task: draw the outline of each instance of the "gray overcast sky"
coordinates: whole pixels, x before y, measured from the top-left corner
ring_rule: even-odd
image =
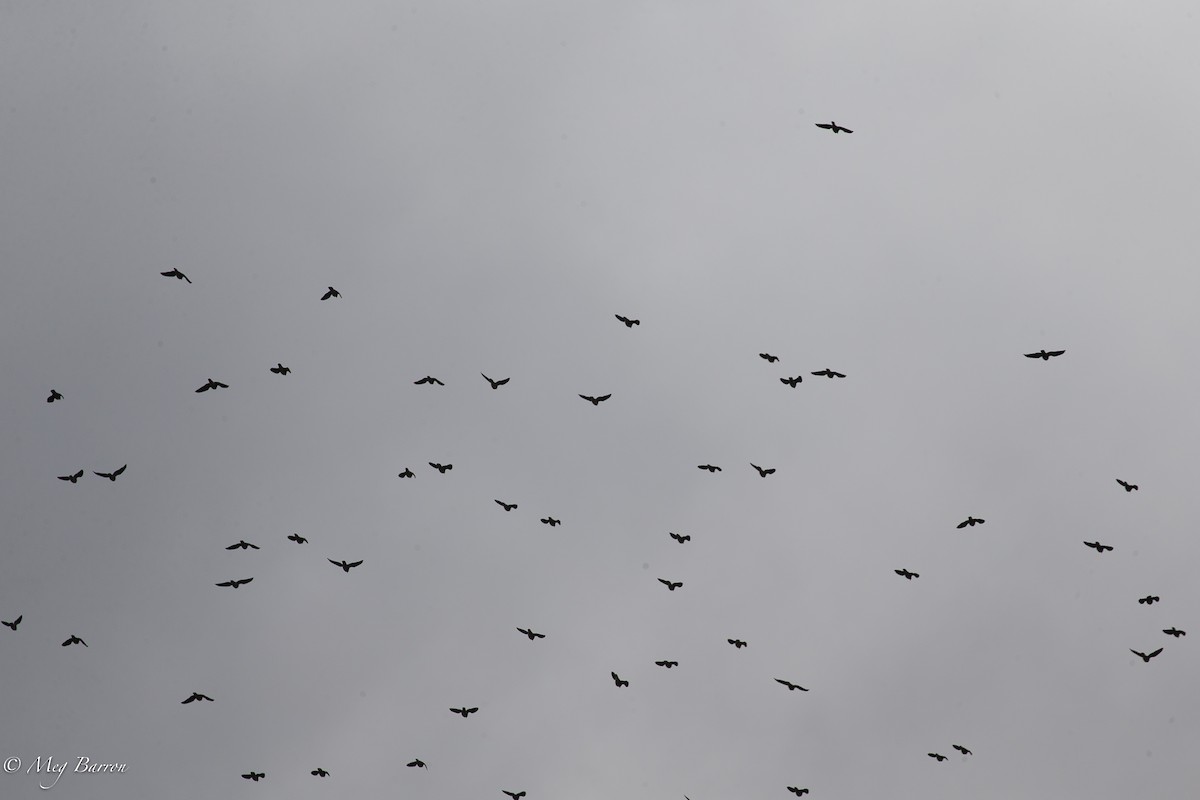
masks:
[[[0,757],[23,760],[0,788],[12,798],[410,797],[647,798],[785,798],[790,784],[821,798],[1179,798],[1200,792],[1196,524],[1197,164],[1200,25],[1189,3],[461,2],[8,4],[0,13],[0,368],[0,619],[24,621],[0,632]],[[126,763],[123,775],[65,774],[48,794],[27,770],[36,757]],[[1049,363],[1021,356],[1042,348],[1068,351]],[[813,126],[833,118],[855,132],[836,135]],[[91,474],[129,464],[115,484]],[[366,562],[346,575],[325,559]],[[1148,665],[1128,651],[1164,648]],[[210,376],[231,388],[195,394]],[[494,392],[478,373],[512,381]],[[576,396],[612,393],[598,408]],[[178,267],[194,284],[159,277]],[[214,583],[254,576],[236,591]],[[216,702],[179,704],[194,691]],[[241,538],[262,549],[227,552]],[[830,366],[844,381],[809,375]]]

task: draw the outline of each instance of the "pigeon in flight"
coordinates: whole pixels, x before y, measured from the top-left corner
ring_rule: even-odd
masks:
[[[673,667],[678,666],[679,661],[662,660],[664,661],[656,661],[655,663],[656,665],[670,669]]]
[[[299,534],[294,533],[286,537],[286,538],[295,542],[299,544],[307,543],[308,539],[299,535]]]
[[[960,752],[964,755],[972,755],[972,751],[962,746],[957,744],[953,744],[952,747]]]
[[[452,712],[460,714],[462,717],[466,718],[469,714],[477,712],[479,710],[478,707],[474,707],[470,708],[463,707],[461,708],[449,708]]]
[[[669,590],[673,592],[675,589],[679,588],[683,585],[682,582],[672,582],[666,579],[659,578],[658,581],[663,584],[666,585]]]
[[[19,615],[15,620],[11,621],[4,621],[0,620],[0,623],[10,628],[11,630],[16,631],[19,625],[23,619],[23,615]]]
[[[240,777],[256,782],[265,777],[265,773],[258,773],[253,771],[250,773],[244,774]]]
[[[1145,663],[1149,663],[1150,660],[1161,653],[1163,649],[1161,647],[1156,650],[1148,654],[1142,653],[1138,651],[1131,650],[1129,651],[1142,658]]]
[[[1083,541],[1085,545],[1094,549],[1101,553],[1105,551],[1112,551],[1114,547],[1101,544],[1097,541],[1098,542],[1091,542]]]
[[[670,537],[674,539],[681,544],[691,540],[691,536],[687,534],[683,534],[683,535],[672,532],[669,532]]]
[[[1028,358],[1041,358],[1042,360],[1047,361],[1052,357],[1060,356],[1065,353],[1065,350],[1048,351],[1044,350],[1034,353],[1027,353],[1023,355]]]
[[[763,468],[751,463],[750,465],[759,473],[760,477],[765,477],[776,472],[775,468]]]
[[[243,540],[240,540],[239,542],[226,547],[227,550],[242,549],[244,550],[249,549],[262,549],[259,547]]]
[[[435,384],[440,386],[444,386],[443,382],[431,376],[427,376],[414,382],[415,385],[430,384]]]
[[[227,384],[216,381],[213,379],[209,378],[206,384],[194,391],[200,393],[219,388],[229,388]]]
[[[315,770],[311,771],[310,775],[321,777],[325,777],[331,774],[322,768],[319,767]]]
[[[406,467],[405,471],[398,473],[398,478],[411,478],[415,477],[415,473],[413,473],[410,469]]]
[[[803,381],[802,375],[798,375],[791,378],[780,378],[781,383],[788,385],[792,388],[796,388],[797,385]]]
[[[590,402],[595,406],[598,406],[600,402],[603,402],[611,397],[611,393],[601,396],[597,397],[587,396],[580,394],[578,396]]]
[[[623,680],[614,672],[612,672],[611,675],[617,687],[619,688],[623,686],[628,688],[629,684],[628,680]]]
[[[51,403],[63,399],[63,395],[55,390],[52,389],[50,394],[47,398],[46,402]]]
[[[87,643],[75,635],[71,635],[67,640],[62,643],[63,647],[76,644],[82,644],[86,647],[88,647]]]
[[[554,527],[561,524],[561,520],[550,517],[539,519],[544,524],[551,525],[549,526]]]
[[[936,753],[928,753],[927,755],[932,758],[934,758],[939,762],[947,760],[946,756]]]
[[[115,482],[116,478],[122,474],[126,470],[127,464],[126,464],[110,473],[94,472],[95,475],[108,479],[111,481]]]
[[[1138,600],[1139,604],[1145,604],[1150,605],[1161,600],[1162,599],[1158,596],[1149,595],[1145,597]]]
[[[787,687],[791,691],[798,690],[806,692],[809,690],[797,684],[792,683],[786,680],[780,679],[775,679],[775,681]]]
[[[85,470],[80,470],[74,474],[63,476],[58,476],[58,480],[68,481],[72,483],[77,483],[78,479],[83,476]]]
[[[160,274],[165,277],[174,278],[184,280],[190,284],[192,283],[188,277],[178,269],[173,269],[166,272],[161,272]]]
[[[765,353],[761,353],[758,355],[769,363],[774,363],[778,361],[780,357]]]
[[[532,641],[538,638],[545,638],[544,634],[537,633],[532,631],[532,629],[526,629],[518,627],[517,630],[528,637]]]
[[[286,375],[291,372],[291,368],[283,366],[281,362],[277,362],[277,367],[270,368],[270,372],[275,373],[281,375]]]
[[[976,518],[969,516],[966,520],[960,523],[956,526],[959,529],[969,526],[974,526],[977,524],[981,524],[985,523],[985,519]]]
[[[322,301],[327,300],[331,298],[340,298],[341,294],[333,287],[329,286],[327,292],[323,295],[321,299]]]
[[[630,319],[625,317],[621,315],[614,315],[617,319],[626,325],[626,327],[631,328],[635,325],[640,325],[640,320],[636,319]]]
[[[348,563],[344,560],[340,562],[331,559],[327,559],[330,563],[343,569],[345,573],[349,573],[351,568],[359,566],[363,563],[363,559],[355,562]]]
[[[507,790],[502,790],[502,793],[509,796],[514,800],[518,800],[526,795],[526,792],[523,790],[515,793]]]
[[[911,572],[906,569],[896,569],[895,573],[904,577],[909,580],[915,578],[920,577],[919,574]]]
[[[247,584],[253,580],[253,577],[250,578],[235,580],[214,584],[219,587],[223,587],[238,588],[240,585]]]
[[[213,698],[200,693],[193,692],[191,696],[180,703],[183,704],[189,704],[196,701],[206,701],[213,702]]]
[[[1176,638],[1186,635],[1186,632],[1178,629],[1174,627],[1162,630],[1164,634],[1170,635]],[[11,623],[4,623],[9,624],[11,628]],[[20,618],[16,621],[19,622]]]
[[[790,786],[789,785],[788,790],[798,796],[802,796],[809,793],[809,790],[806,788],[801,788]]]
[[[845,374],[827,368],[823,370],[810,373],[816,376],[824,376],[831,379],[838,378],[846,378]]]
[[[821,123],[815,123],[816,127],[828,130],[830,130],[836,134],[841,132],[852,133],[854,132],[847,128],[840,126],[832,120],[829,124]]]
[[[499,505],[507,512],[512,510],[518,508],[518,504],[514,503],[509,504],[497,499],[498,500],[493,501]]]
[[[727,642],[732,645],[737,649],[740,649],[747,646],[747,642],[739,639],[728,639]]]
[[[493,390],[497,389],[501,386],[507,384],[511,378],[506,378],[498,380],[493,380],[484,374],[482,372],[481,374],[488,382]]]
[[[415,759],[412,761],[407,763],[406,766],[412,768],[423,768],[428,769],[426,763],[419,759]]]
[[[453,468],[453,464],[441,464],[432,462],[428,462],[430,466],[438,470],[442,474],[449,470]]]
[[[1121,479],[1115,479],[1121,486],[1125,488],[1126,492],[1137,491],[1139,487],[1135,484],[1131,484]]]
[[[720,471],[722,471],[720,467],[709,464],[703,465],[698,465],[698,469],[710,471],[710,474]]]

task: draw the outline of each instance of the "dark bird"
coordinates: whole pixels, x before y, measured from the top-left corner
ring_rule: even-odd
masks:
[[[297,534],[294,533],[286,537],[286,538],[295,542],[299,544],[307,543],[308,539]]]
[[[462,717],[466,718],[469,714],[477,712],[479,710],[478,707],[474,707],[470,708],[462,707],[464,708],[449,708],[452,712],[460,714]]]
[[[441,464],[432,462],[428,462],[430,466],[438,470],[442,474],[449,470],[453,468],[453,464]]]
[[[184,280],[190,284],[192,283],[188,277],[178,269],[173,269],[166,272],[161,272],[160,274],[165,277],[174,278]]]
[[[792,388],[796,388],[797,385],[803,381],[802,375],[798,375],[791,378],[780,378],[781,383],[788,385]]]
[[[658,581],[663,584],[666,585],[669,591],[673,591],[683,585],[682,582],[672,582],[666,579],[659,578]]]
[[[1129,492],[1138,490],[1138,485],[1132,484],[1120,479],[1115,480],[1123,487],[1124,487],[1127,493]]]
[[[16,631],[18,626],[22,621],[24,615],[20,615],[14,620],[10,622],[0,620],[0,623],[10,628],[11,630]]]
[[[750,465],[759,473],[760,477],[765,477],[776,472],[775,468],[768,468],[764,469],[752,463]]]
[[[928,753],[928,756],[935,759],[940,762],[948,759],[946,756],[936,753]]]
[[[611,397],[611,393],[601,396],[597,397],[587,396],[581,394],[578,396],[590,402],[595,406],[598,406],[600,402],[603,402]]]
[[[63,395],[55,390],[52,389],[50,394],[47,398],[46,402],[51,403],[63,399]]]
[[[526,792],[523,790],[515,793],[507,790],[502,790],[502,794],[503,793],[509,796],[514,800],[518,800],[526,795]]]
[[[415,473],[413,473],[410,469],[406,467],[405,471],[398,473],[398,478],[411,478],[415,477]]]
[[[126,464],[110,473],[94,472],[95,475],[108,479],[111,481],[115,482],[116,478],[126,471],[127,464]]]
[[[556,526],[561,524],[561,520],[550,517],[539,519],[544,524],[550,525],[552,527]]]
[[[911,572],[906,569],[896,569],[895,573],[904,577],[909,580],[919,577],[919,574]]]
[[[1045,361],[1047,361],[1052,357],[1060,356],[1065,353],[1065,350],[1048,351],[1044,350],[1034,353],[1023,354],[1028,358],[1040,358]]]
[[[798,796],[802,796],[809,793],[809,790],[806,788],[800,788],[789,786],[788,790]]]
[[[336,298],[340,298],[341,294],[333,287],[329,286],[327,292],[323,295],[321,299],[322,301],[330,299],[331,297]]]
[[[747,642],[739,639],[727,639],[728,643],[732,645],[737,649],[740,649],[747,646]]]
[[[503,508],[506,512],[518,508],[518,505],[515,503],[506,503],[497,499],[495,502]]]
[[[798,690],[806,692],[808,691],[806,688],[801,686],[782,679],[775,679],[775,681],[787,687],[791,691]]]
[[[331,559],[327,559],[330,563],[342,568],[344,572],[349,573],[350,569],[361,565],[364,561],[360,560],[355,562],[348,563],[344,560],[340,562]]]
[[[63,647],[76,644],[82,644],[86,647],[88,647],[87,643],[75,635],[71,635],[67,640],[62,643]]]
[[[1149,663],[1150,660],[1162,652],[1163,648],[1158,648],[1158,649],[1148,654],[1142,653],[1138,651],[1131,650],[1129,651],[1142,658],[1145,663]]]
[[[623,687],[621,686],[628,687],[629,685],[629,681],[620,679],[616,672],[612,672],[611,675],[615,683],[618,688]]]
[[[244,774],[243,773],[241,777],[245,779],[251,780],[256,782],[265,777],[265,773],[257,773],[252,771],[251,773]]]
[[[501,386],[507,384],[511,378],[506,378],[498,380],[493,380],[484,374],[482,372],[481,374],[488,382],[493,390],[497,389]]]
[[[423,768],[428,769],[426,763],[419,759],[415,759],[412,761],[407,763],[406,766],[412,768]]]
[[[68,481],[74,484],[78,481],[79,478],[83,476],[85,470],[80,470],[74,474],[63,476],[58,476],[58,480]]]
[[[985,519],[976,518],[969,516],[966,520],[960,523],[956,526],[959,529],[969,526],[974,526],[977,524],[981,524],[985,523]]]
[[[414,382],[415,385],[428,384],[435,384],[440,386],[444,386],[443,382],[431,376],[427,376]]]
[[[292,370],[288,367],[283,366],[281,362],[277,362],[277,366],[269,369],[272,372],[281,375],[288,375]]]
[[[847,128],[840,126],[832,120],[829,124],[819,123],[815,123],[816,127],[828,130],[830,130],[836,134],[841,132],[852,133],[854,132]]]
[[[673,661],[664,660],[662,661],[656,661],[655,664],[662,667],[669,669],[678,665],[679,662]]]
[[[774,363],[778,361],[780,357],[765,353],[760,353],[759,356],[770,363]]]
[[[1186,632],[1178,629],[1174,627],[1163,630],[1163,633],[1170,635],[1176,638],[1186,635]],[[11,628],[13,626],[9,623],[4,623],[10,625]],[[16,621],[19,622],[20,618]]]
[[[1138,600],[1139,604],[1145,604],[1150,605],[1161,600],[1162,599],[1158,596],[1149,595],[1145,597]]]
[[[635,325],[640,325],[640,320],[634,319],[630,319],[618,314],[614,316],[620,321],[626,325],[626,327],[631,328]]]
[[[213,699],[203,694],[194,692],[190,697],[181,702],[181,704],[189,704],[195,701],[206,701],[213,702]]]
[[[227,384],[221,383],[209,378],[206,384],[194,391],[200,393],[219,388],[229,388]]]
[[[954,744],[953,743],[952,747],[960,752],[964,755],[972,755],[972,751],[960,745]]]
[[[219,587],[223,587],[238,588],[240,585],[247,584],[253,580],[253,577],[250,578],[235,580],[214,584]]]
[[[1091,542],[1083,541],[1085,545],[1094,549],[1101,553],[1105,551],[1112,551],[1114,547],[1101,544],[1097,541],[1098,542]]]
[[[691,541],[691,536],[686,534],[683,535],[672,532],[669,532],[670,537],[674,539],[681,544],[687,541]]]
[[[720,471],[722,471],[720,467],[708,464],[704,465],[698,465],[698,469],[710,471],[710,474]]]
[[[319,768],[310,772],[311,775],[321,777],[325,777],[331,774],[322,768]]]
[[[530,629],[526,629],[518,627],[517,630],[528,637],[532,641],[538,638],[545,638],[544,634],[534,632]]]
[[[811,374],[817,376],[824,376],[831,379],[836,378],[845,378],[846,375],[832,370],[828,368],[824,369],[825,370],[812,372]]]
[[[240,540],[239,542],[226,547],[227,550],[242,549],[244,550],[249,549],[262,549],[259,547],[243,540]]]

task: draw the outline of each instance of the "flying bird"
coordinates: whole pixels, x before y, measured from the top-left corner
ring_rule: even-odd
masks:
[[[355,562],[348,563],[344,560],[340,562],[331,559],[327,559],[330,563],[342,568],[344,572],[349,573],[351,568],[360,566],[363,562],[363,559]]]
[[[427,376],[414,382],[415,385],[428,384],[435,384],[440,386],[444,386],[443,382],[431,376]]]
[[[635,325],[640,325],[640,320],[636,319],[630,319],[618,314],[614,316],[620,321],[626,325],[626,327],[631,328]]]
[[[827,368],[823,370],[810,373],[816,376],[824,376],[831,379],[838,378],[846,378],[845,374]]]
[[[405,471],[398,473],[398,478],[411,478],[415,477],[415,473],[413,473],[410,469],[406,467]]]
[[[453,468],[453,464],[441,464],[432,462],[428,462],[430,466],[438,470],[442,474],[449,470]]]
[[[550,517],[539,519],[544,524],[551,525],[549,526],[554,527],[561,524],[561,520]]]
[[[1174,627],[1163,630],[1163,633],[1170,635],[1176,638],[1186,635],[1186,632],[1178,629]],[[4,623],[9,624],[11,628],[11,623]],[[16,621],[19,622],[20,618]]]
[[[691,536],[687,534],[683,534],[683,535],[672,532],[669,532],[670,537],[674,539],[681,544],[687,541],[691,541]]]
[[[77,483],[78,479],[83,476],[85,470],[80,470],[74,474],[63,476],[58,476],[58,480],[68,481],[72,483]]]
[[[50,394],[47,398],[46,402],[51,403],[63,399],[63,395],[55,390],[52,389]]]
[[[662,661],[656,661],[655,664],[662,667],[669,669],[678,665],[679,662],[675,661],[664,660]]]
[[[247,584],[253,580],[253,577],[250,578],[235,580],[214,584],[219,587],[223,587],[238,588],[240,585]]]
[[[780,679],[775,679],[775,681],[787,687],[791,691],[798,690],[806,692],[809,690],[797,684],[792,683],[786,680]]]
[[[894,570],[896,574],[900,575],[908,580],[915,578],[920,577],[919,574],[911,572],[906,569],[898,569]]]
[[[972,751],[962,746],[957,744],[953,744],[952,747],[960,752],[964,755],[972,755]]]
[[[788,790],[798,796],[802,796],[809,793],[809,790],[806,788],[800,788],[789,786]]]
[[[821,123],[815,123],[816,127],[828,130],[830,130],[836,134],[841,132],[852,133],[854,132],[847,128],[840,126],[832,120],[829,124]]]
[[[269,371],[280,375],[286,375],[291,372],[291,368],[283,366],[281,362],[277,362],[277,366],[269,369]]]
[[[111,481],[115,482],[116,478],[126,471],[127,464],[126,464],[110,473],[94,472],[95,475],[108,479]]]
[[[1033,353],[1027,353],[1023,355],[1028,358],[1041,358],[1042,360],[1047,361],[1052,357],[1060,356],[1065,353],[1065,350],[1047,351],[1043,349],[1041,351]]]
[[[310,775],[321,777],[325,777],[331,774],[322,768],[319,767],[315,770],[311,771]]]
[[[501,386],[507,384],[511,378],[506,378],[498,380],[493,380],[484,374],[482,372],[481,374],[488,382],[493,390],[497,389]]]
[[[1163,648],[1160,648],[1148,654],[1142,653],[1131,649],[1130,652],[1142,658],[1145,663],[1149,663],[1150,660],[1158,655],[1162,652]]]
[[[507,512],[517,508],[519,506],[515,503],[508,504],[498,499],[494,501],[499,505]]]
[[[722,471],[720,467],[709,464],[704,465],[698,465],[698,469],[710,471],[710,474],[720,471]]]
[[[299,544],[307,543],[308,539],[297,534],[294,533],[286,537],[286,538],[295,542]]]
[[[747,646],[747,642],[739,639],[728,639],[727,642],[732,645],[737,649],[740,649]]]
[[[1121,479],[1115,479],[1122,487],[1124,487],[1127,493],[1129,492],[1138,490],[1138,485],[1131,484]]]
[[[778,361],[780,357],[765,353],[760,353],[759,356],[770,363],[774,363]]]
[[[160,274],[165,277],[174,278],[187,281],[190,285],[192,283],[188,277],[178,269],[173,269],[166,272],[161,272]]]
[[[239,542],[226,547],[227,550],[242,549],[244,550],[249,549],[261,549],[261,548],[244,540],[240,540]]]
[[[216,381],[213,379],[209,378],[206,384],[194,391],[200,393],[219,388],[229,388],[227,384]]]
[[[200,693],[193,692],[191,696],[180,703],[183,704],[189,704],[195,701],[206,701],[213,702],[213,698]]]
[[[791,378],[780,378],[781,383],[788,385],[792,388],[796,388],[797,385],[803,381],[802,375],[798,375]]]
[[[336,298],[340,298],[341,294],[333,287],[329,286],[327,292],[323,295],[321,299],[322,301],[330,299],[331,297]]]
[[[750,465],[759,473],[760,477],[765,477],[776,472],[775,468],[763,468],[751,463]]]
[[[11,621],[4,621],[0,620],[0,623],[10,628],[11,630],[16,631],[19,625],[23,619],[23,615],[19,615],[15,620]]]
[[[526,629],[518,627],[517,630],[528,637],[532,641],[538,638],[545,638],[544,634],[534,632],[530,629]]]
[[[974,526],[977,524],[981,524],[985,523],[985,519],[976,518],[969,516],[966,520],[960,523],[956,526],[959,529],[969,526]]]
[[[1149,595],[1145,597],[1138,600],[1139,604],[1145,604],[1150,605],[1161,600],[1162,599],[1158,596]]]
[[[62,643],[63,647],[76,644],[82,644],[86,647],[88,647],[87,643],[75,635],[71,635],[67,640]]]
[[[936,753],[928,753],[927,755],[932,758],[934,758],[939,762],[947,760],[946,756]]]
[[[669,591],[673,591],[683,585],[682,582],[672,582],[666,579],[659,578],[658,581],[663,584],[666,585]]]
[[[244,774],[240,777],[256,782],[265,777],[265,773],[258,773],[253,771],[250,773]]]
[[[526,795],[526,792],[523,790],[515,793],[507,790],[502,790],[502,794],[503,793],[509,796],[514,800],[518,800]]]
[[[611,675],[615,683],[618,688],[623,687],[621,686],[628,687],[629,685],[629,681],[620,679],[616,672],[612,672]]]
[[[415,759],[412,761],[407,763],[406,766],[412,768],[423,768],[428,769],[426,763],[419,759]]]
[[[598,406],[600,402],[603,402],[611,397],[611,393],[601,396],[597,397],[587,396],[580,394],[578,396],[590,402],[595,406]]]
[[[1085,545],[1094,549],[1101,553],[1105,551],[1112,551],[1114,547],[1101,544],[1097,541],[1098,542],[1091,542],[1083,541]]]
[[[469,714],[477,712],[479,710],[478,707],[474,707],[470,708],[462,707],[464,708],[449,708],[452,712],[460,714],[462,717],[466,718]]]

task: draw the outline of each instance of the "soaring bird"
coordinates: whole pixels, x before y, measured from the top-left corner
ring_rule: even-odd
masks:
[[[1186,635],[1186,632],[1178,629],[1174,627],[1163,630],[1163,633],[1170,635],[1176,638]],[[16,621],[19,622],[20,618]]]
[[[126,464],[110,473],[94,472],[95,475],[108,479],[111,481],[115,482],[116,478],[126,471],[127,464]]]
[[[1097,550],[1097,552],[1103,553],[1105,551],[1112,551],[1114,547],[1101,544],[1097,541],[1098,542],[1087,542],[1086,539],[1083,543],[1087,546]]]
[[[659,578],[658,581],[663,584],[666,585],[669,591],[673,591],[683,585],[682,582],[672,582],[666,579]]]
[[[197,393],[202,393],[213,389],[222,388],[229,388],[227,384],[216,381],[213,379],[209,378],[206,384],[194,391]]]
[[[976,518],[969,516],[966,520],[960,523],[956,526],[959,529],[969,526],[974,526],[977,524],[981,524],[985,523],[985,519]]]
[[[626,325],[626,327],[631,328],[635,325],[640,325],[640,320],[636,319],[630,319],[619,314],[614,316],[620,321]]]
[[[165,277],[174,278],[184,280],[190,284],[192,283],[188,277],[178,269],[173,269],[166,272],[161,272],[160,274]]]
[[[698,469],[710,471],[710,474],[720,471],[722,471],[720,467],[709,464],[703,465],[698,465]]]
[[[1145,663],[1149,663],[1150,660],[1158,655],[1162,652],[1163,648],[1160,648],[1148,654],[1142,653],[1131,649],[1130,652],[1142,658]]]
[[[1028,358],[1041,358],[1042,360],[1047,361],[1052,357],[1060,356],[1065,353],[1065,350],[1047,351],[1043,349],[1041,351],[1033,353],[1027,353],[1023,355]]]
[[[277,362],[277,367],[270,368],[270,372],[275,373],[281,375],[286,375],[291,372],[291,368],[283,366],[281,362]]]
[[[683,534],[683,535],[672,532],[669,532],[670,537],[674,539],[681,544],[691,540],[691,536],[688,534]]]
[[[78,479],[83,476],[84,470],[80,469],[79,471],[73,474],[64,476],[58,476],[58,480],[68,481],[72,483],[77,483]]]
[[[477,712],[479,710],[478,707],[473,707],[469,708],[464,707],[460,708],[449,708],[452,712],[460,714],[462,717],[466,718],[469,714]]]
[[[315,770],[311,771],[310,775],[321,777],[325,777],[331,774],[322,768],[319,767]]]
[[[410,469],[406,467],[405,471],[398,473],[398,478],[411,478],[415,477],[415,473],[413,473]]]
[[[750,465],[759,473],[760,477],[765,477],[776,472],[775,468],[763,468],[751,463]]]
[[[11,630],[16,631],[19,625],[23,619],[23,615],[19,615],[15,620],[11,621],[4,621],[0,620],[0,623],[10,628]]]
[[[412,768],[423,768],[428,769],[426,763],[419,759],[415,759],[412,761],[407,763],[406,766]]]
[[[501,386],[507,384],[511,378],[506,378],[498,380],[493,380],[484,374],[482,372],[481,374],[488,382],[493,390],[497,389]]]
[[[253,577],[244,579],[234,580],[214,584],[219,587],[223,587],[238,588],[240,585],[247,584],[253,580]]]
[[[838,378],[846,378],[845,374],[827,368],[823,370],[810,373],[816,376],[824,376],[831,379]]]
[[[915,578],[920,577],[919,574],[911,572],[906,569],[896,569],[895,573],[904,577],[909,580]]]
[[[1162,599],[1158,596],[1149,595],[1145,597],[1138,600],[1139,604],[1145,604],[1150,605],[1161,600]]]
[[[213,702],[213,698],[200,693],[193,692],[191,696],[180,703],[183,704],[189,704],[195,701],[206,701]]]
[[[506,512],[518,508],[518,505],[515,503],[506,503],[498,499],[494,501],[503,508]]]
[[[797,385],[803,381],[802,375],[798,375],[790,378],[780,378],[781,383],[788,385],[792,388],[796,388]]]
[[[769,363],[774,363],[778,361],[780,357],[765,353],[761,353],[758,355]]]
[[[330,299],[331,297],[336,298],[340,298],[341,294],[333,287],[329,286],[327,292],[323,295],[321,299],[322,301]]]
[[[246,774],[242,774],[241,777],[256,782],[265,777],[265,773],[260,773],[251,771],[251,772]]]
[[[430,384],[435,384],[440,386],[444,386],[443,382],[431,376],[427,376],[414,382],[415,385]]]
[[[262,548],[240,539],[238,542],[225,548],[226,550],[243,549],[243,550],[250,549],[260,549]]]
[[[340,562],[331,559],[327,559],[330,563],[342,568],[344,572],[349,573],[351,568],[360,566],[363,562],[363,559],[355,562],[348,563],[344,560]]]
[[[788,790],[798,796],[802,796],[809,793],[809,790],[806,788],[801,788],[790,786],[789,785]]]
[[[590,402],[595,406],[611,397],[611,393],[596,397],[579,394],[579,397]]]
[[[678,666],[679,661],[662,660],[664,661],[656,661],[655,664],[662,667],[669,669],[673,667]]]
[[[957,744],[953,744],[952,747],[960,752],[964,755],[972,755],[972,751],[962,746]]]
[[[526,792],[523,790],[515,793],[507,790],[502,790],[502,793],[509,796],[514,800],[518,800],[526,795]]]
[[[798,690],[806,692],[809,690],[797,684],[792,683],[786,680],[780,679],[775,679],[775,681],[787,687],[791,691]]]
[[[1131,484],[1121,479],[1115,479],[1122,487],[1124,487],[1127,493],[1129,492],[1138,490],[1138,485]]]
[[[540,521],[544,524],[554,527],[561,524],[561,520],[550,517],[545,518],[541,518]]]
[[[732,645],[737,649],[740,649],[747,646],[747,642],[739,639],[727,639],[727,642]]]
[[[432,462],[428,462],[430,466],[438,470],[442,474],[449,470],[453,468],[453,464],[441,464]]]
[[[617,687],[619,688],[623,686],[628,687],[630,683],[626,680],[622,680],[615,672],[611,672],[611,675]]]
[[[295,542],[299,544],[307,543],[308,539],[299,535],[299,534],[294,533],[286,537],[286,538]]]
[[[63,399],[63,395],[55,390],[52,389],[50,394],[47,398],[46,402],[51,403]]]
[[[928,756],[935,759],[940,762],[948,759],[946,756],[936,753],[927,753]]]
[[[516,629],[520,632],[528,637],[532,641],[538,638],[545,638],[545,635],[532,631],[532,629],[526,629],[518,627]]]
[[[86,647],[88,647],[87,643],[75,635],[71,635],[67,640],[62,643],[63,647],[76,644],[82,644]]]
[[[836,134],[841,132],[852,133],[854,132],[847,128],[840,126],[832,120],[829,124],[819,123],[815,123],[816,127],[828,130],[830,130]]]

